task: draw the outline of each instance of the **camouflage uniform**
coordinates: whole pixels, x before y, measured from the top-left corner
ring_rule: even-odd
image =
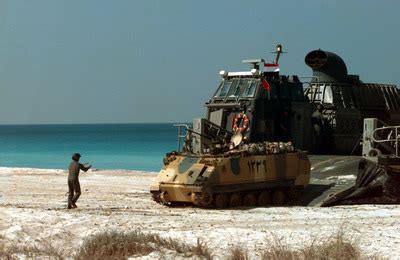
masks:
[[[313,152],[320,153],[321,153],[324,145],[323,134],[324,128],[324,116],[322,113],[322,106],[319,105],[316,110],[317,111],[314,111],[311,117],[313,129]]]
[[[69,187],[68,204],[68,208],[76,207],[75,204],[79,198],[81,194],[81,190],[79,180],[79,173],[81,169],[85,172],[91,167],[86,167],[82,164],[77,161],[72,161],[69,166],[68,187]]]

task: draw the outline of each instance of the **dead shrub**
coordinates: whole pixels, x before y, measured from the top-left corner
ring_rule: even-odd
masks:
[[[60,246],[56,246],[49,242],[43,239],[41,239],[29,244],[21,243],[16,243],[9,246],[6,249],[4,245],[0,245],[0,259],[18,259],[23,256],[25,257],[23,258],[34,259],[40,258],[45,259],[63,259],[63,251],[64,249]]]
[[[274,237],[273,241],[269,243],[270,246],[262,252],[262,259],[296,260],[299,259],[335,259],[339,260],[350,259],[361,259],[361,253],[359,248],[353,240],[349,239],[345,239],[343,231],[339,231],[335,236],[325,239],[320,239],[316,243],[317,239],[313,240],[310,245],[305,245],[302,250],[298,251],[291,249],[280,240],[276,237]]]
[[[361,259],[361,252],[359,248],[355,242],[350,239],[346,239],[343,231],[339,231],[336,235],[318,244],[317,243],[313,243],[309,246],[304,249],[302,253],[306,259]]]
[[[4,239],[3,241],[4,237],[0,235],[0,259],[5,259],[7,260],[16,259],[14,256],[14,259],[12,255],[9,251],[5,246]]]
[[[205,242],[198,238],[197,240],[197,244],[196,245],[192,247],[192,251],[194,255],[200,256],[206,259],[212,259],[212,251]]]
[[[251,258],[248,255],[248,251],[242,247],[237,245],[233,246],[229,249],[229,259],[234,260],[247,260]]]
[[[93,258],[98,259],[108,258],[109,259],[118,259],[133,256],[137,256],[146,255],[152,252],[159,252],[162,256],[165,250],[172,250],[187,257],[194,256],[209,259],[212,257],[211,251],[206,244],[198,240],[195,246],[187,244],[171,238],[163,238],[156,234],[148,233],[144,233],[140,231],[123,232],[115,231],[108,231],[99,233],[85,239],[76,256],[79,259]]]
[[[302,259],[299,254],[299,252],[291,249],[289,247],[287,244],[283,243],[281,239],[274,235],[268,242],[268,247],[262,251],[261,255],[261,259],[270,259],[289,260]]]

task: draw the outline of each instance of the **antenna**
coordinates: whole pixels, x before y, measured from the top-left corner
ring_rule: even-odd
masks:
[[[277,44],[276,49],[276,51],[271,53],[276,53],[275,64],[278,64],[281,53],[286,53],[288,52],[283,52],[283,48],[281,44]]]

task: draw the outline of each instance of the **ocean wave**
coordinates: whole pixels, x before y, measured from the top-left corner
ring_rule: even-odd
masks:
[[[108,174],[106,173],[112,174],[116,173],[131,174],[158,174],[158,172],[146,171],[140,170],[136,170],[118,169],[91,169],[87,172],[100,173]]]
[[[15,171],[24,172],[61,172],[66,172],[66,170],[64,169],[55,169],[37,168],[19,167],[0,167],[0,172],[11,172]]]

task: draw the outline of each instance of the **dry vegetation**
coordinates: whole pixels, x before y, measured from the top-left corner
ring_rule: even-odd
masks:
[[[59,245],[56,246],[49,242],[43,239],[38,240],[34,243],[26,244],[21,242],[12,244],[7,247],[5,245],[5,241],[0,238],[0,259],[5,259],[9,260],[22,258],[25,259],[63,259],[64,249]]]
[[[253,258],[255,255],[250,256],[248,248],[244,248],[240,246],[236,245],[231,246],[227,256],[213,255],[212,251],[208,245],[198,239],[196,245],[192,245],[170,238],[164,238],[156,234],[137,231],[126,232],[110,231],[95,234],[86,239],[76,253],[75,259],[125,259],[129,257],[138,257],[147,255],[153,252],[157,253],[155,257],[171,259],[177,256],[182,257],[205,259],[220,259],[245,260]],[[300,250],[295,251],[289,247],[280,239],[275,236],[271,239],[267,241],[268,247],[257,250],[259,252],[257,258],[262,259],[296,260],[305,259],[362,259],[361,252],[354,240],[345,239],[344,232],[340,231],[335,236],[325,239],[315,239],[308,245],[306,245]],[[61,247],[52,245],[45,241],[37,241],[37,245],[21,246],[14,246],[5,248],[3,239],[0,235],[0,259],[18,259],[18,256],[24,255],[29,259],[41,258],[48,259],[62,259],[66,256]]]
[[[211,259],[211,252],[206,244],[199,240],[197,240],[197,244],[193,246],[170,238],[163,238],[156,234],[148,233],[144,233],[140,231],[135,231],[124,233],[116,231],[97,233],[86,240],[78,251],[77,256],[79,258],[117,258],[119,259],[124,257],[146,255],[152,252],[158,252],[162,254],[169,251],[172,251],[179,255],[186,257],[191,257],[195,256],[207,259]]]
[[[355,259],[362,259],[361,252],[357,245],[353,240],[345,238],[343,231],[339,231],[335,236],[325,239],[315,239],[308,245],[304,245],[303,249],[295,251],[282,242],[282,240],[273,235],[272,239],[268,240],[268,247],[261,250],[260,259],[270,260],[292,260],[325,259],[336,259],[340,260]],[[245,260],[250,259],[247,249],[235,246],[230,249],[230,259],[239,260]]]
[[[5,247],[4,237],[1,234],[0,236],[0,259],[11,259],[11,255],[10,253]]]

